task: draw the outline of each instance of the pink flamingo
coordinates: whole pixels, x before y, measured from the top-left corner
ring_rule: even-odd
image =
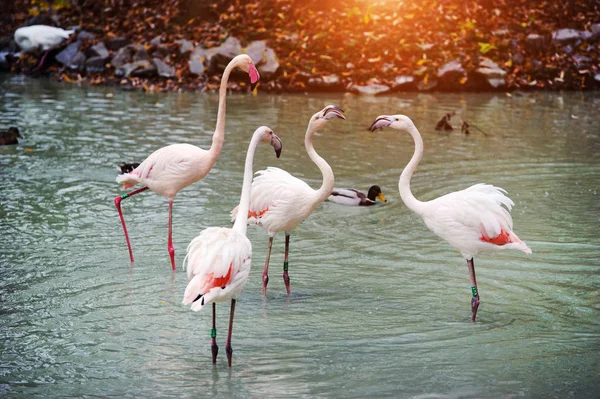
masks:
[[[369,130],[373,131],[386,127],[406,131],[411,135],[415,143],[415,151],[410,161],[401,174],[399,181],[399,191],[402,199],[408,208],[421,217],[428,228],[434,233],[455,247],[466,259],[471,282],[472,299],[471,304],[472,312],[471,319],[475,320],[480,301],[475,274],[473,257],[480,253],[488,253],[508,249],[519,250],[531,255],[531,250],[513,231],[513,221],[509,212],[514,204],[512,200],[505,195],[506,191],[493,185],[477,184],[463,190],[450,193],[429,201],[423,202],[416,199],[410,189],[410,180],[423,155],[423,140],[415,125],[406,115],[380,115],[371,126]]]
[[[262,277],[263,281],[263,295],[265,295],[268,282],[268,268],[273,238],[278,232],[285,231],[285,250],[283,272],[283,278],[288,295],[291,293],[288,271],[288,256],[291,231],[312,213],[316,206],[326,200],[332,192],[334,184],[334,177],[332,169],[326,161],[318,155],[313,146],[312,139],[314,133],[323,127],[327,121],[336,118],[344,119],[343,110],[333,105],[329,105],[311,117],[305,136],[305,147],[310,158],[319,168],[323,176],[323,182],[319,190],[314,190],[305,182],[278,168],[270,167],[265,170],[259,171],[252,184],[252,194],[249,211],[236,207],[232,212],[232,218],[237,222],[237,214],[247,215],[248,222],[257,224],[266,229],[269,235],[269,240],[266,259]]]
[[[184,262],[189,281],[184,294],[183,304],[191,305],[191,310],[199,311],[207,304],[212,303],[212,318],[211,341],[212,361],[215,365],[218,351],[218,347],[216,343],[216,302],[223,302],[231,299],[231,308],[228,334],[226,344],[226,350],[229,368],[232,364],[232,353],[231,340],[233,321],[236,299],[240,295],[249,275],[251,264],[252,244],[246,236],[247,225],[245,220],[239,219],[232,228],[210,227],[204,230],[189,244]],[[248,212],[250,196],[254,153],[259,142],[270,143],[274,148],[277,157],[279,158],[282,146],[281,141],[270,128],[263,126],[256,130],[252,137],[247,153],[239,207],[244,214]]]
[[[131,246],[124,218],[121,209],[121,201],[149,189],[160,195],[166,196],[169,200],[168,249],[172,266],[172,271],[176,269],[174,258],[174,248],[172,242],[172,211],[173,201],[177,193],[184,188],[198,181],[206,176],[218,158],[224,141],[226,105],[225,101],[228,79],[233,69],[237,67],[248,73],[252,84],[259,80],[259,75],[249,56],[243,54],[235,57],[226,67],[222,77],[220,86],[217,124],[213,135],[211,148],[207,151],[189,144],[174,144],[158,149],[142,162],[139,166],[129,173],[117,176],[116,181],[123,184],[124,191],[140,183],[143,187],[118,196],[113,200],[119,213],[128,247],[131,262],[134,262]]]

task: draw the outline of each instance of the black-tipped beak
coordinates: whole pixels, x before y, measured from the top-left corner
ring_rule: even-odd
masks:
[[[195,302],[201,299],[202,299],[201,305],[204,306],[204,301],[203,294],[199,294],[192,302]]]
[[[375,120],[369,128],[370,131],[373,132],[378,129],[383,129],[384,127],[388,127],[394,122],[394,118],[388,116],[382,115]]]
[[[330,120],[337,117],[345,120],[346,119],[344,115],[344,110],[338,107],[333,105],[328,105],[323,111],[323,119],[328,120]]]
[[[271,139],[271,144],[273,147],[275,151],[277,159],[278,158],[280,158],[280,156],[282,149],[282,142],[280,138],[276,135],[273,132]]]

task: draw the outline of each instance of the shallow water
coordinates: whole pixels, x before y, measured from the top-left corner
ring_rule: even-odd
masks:
[[[465,94],[404,94],[374,98],[335,95],[229,96],[226,142],[218,162],[206,179],[180,192],[174,204],[174,242],[179,269],[172,274],[166,249],[168,200],[148,192],[123,202],[136,261],[132,267],[113,200],[118,193],[114,165],[122,161],[139,161],[160,146],[184,141],[208,148],[216,119],[217,96],[200,94],[148,94],[58,84],[42,80],[2,76],[0,82],[0,128],[17,125],[25,137],[18,146],[0,147],[0,230],[3,236],[0,257],[0,395],[10,397],[371,397],[423,398],[598,397],[600,389],[600,223],[600,97],[597,93]],[[228,370],[224,351],[229,304],[217,305],[219,358],[215,368],[210,361],[210,308],[196,314],[181,304],[187,277],[181,267],[187,244],[206,226],[229,226],[229,212],[238,202],[244,157],[251,133],[260,125],[269,125],[284,141],[282,157],[276,160],[270,148],[259,148],[254,168],[280,166],[318,188],[321,176],[303,149],[303,136],[309,116],[331,102],[346,109],[347,121],[333,120],[315,139],[316,150],[334,167],[336,186],[363,189],[379,183],[389,203],[365,209],[323,203],[292,235],[290,257],[291,297],[286,297],[281,275],[284,235],[276,236],[271,261],[271,280],[266,298],[261,297],[261,278],[268,236],[258,228],[248,229],[254,250],[252,274],[237,304],[233,336],[234,366]],[[510,252],[479,257],[475,263],[482,302],[476,323],[470,322],[470,286],[465,262],[455,250],[435,237],[401,202],[397,189],[398,176],[414,151],[410,136],[390,129],[371,134],[365,128],[380,113],[410,115],[423,135],[426,153],[412,181],[413,193],[423,201],[482,181],[505,188],[514,202],[515,232],[533,249],[533,256]],[[487,134],[438,133],[432,128],[441,115],[456,109]]]

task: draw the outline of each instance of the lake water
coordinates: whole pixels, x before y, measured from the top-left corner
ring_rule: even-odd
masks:
[[[174,241],[178,271],[171,273],[167,247],[168,200],[148,191],[122,203],[137,263],[131,265],[113,198],[121,192],[115,180],[117,162],[139,160],[166,144],[188,142],[208,149],[216,120],[217,96],[202,94],[149,94],[106,88],[89,88],[4,75],[0,79],[0,128],[17,125],[25,138],[16,146],[0,147],[0,313],[0,396],[18,398],[53,397],[148,398],[245,397],[543,398],[597,398],[600,391],[600,93],[408,94],[369,98],[340,95],[229,95],[227,129],[222,155],[206,179],[180,192],[174,203]],[[268,145],[258,149],[254,170],[270,165],[282,167],[317,188],[322,177],[303,149],[303,137],[309,117],[329,103],[345,108],[347,121],[334,120],[314,138],[315,148],[333,166],[337,186],[367,190],[372,183],[380,185],[389,202],[369,209],[324,203],[292,234],[290,254],[291,297],[287,297],[281,275],[284,235],[275,237],[267,296],[261,297],[261,276],[268,237],[260,228],[248,229],[253,246],[253,270],[237,306],[233,336],[233,369],[228,368],[224,349],[230,304],[217,304],[219,357],[216,367],[210,363],[210,307],[196,314],[181,304],[187,278],[181,267],[187,244],[206,226],[229,226],[229,212],[239,200],[245,153],[252,132],[260,125],[269,125],[285,143],[279,160]],[[429,232],[420,219],[404,206],[397,191],[398,178],[414,149],[409,135],[392,130],[369,133],[366,128],[378,114],[404,113],[412,118],[424,137],[425,155],[411,183],[415,196],[423,201],[482,181],[505,188],[516,204],[512,213],[517,234],[533,249],[533,256],[508,251],[475,259],[481,302],[477,323],[470,322],[470,285],[465,261],[458,252]],[[436,132],[433,128],[442,114],[456,110],[488,135],[471,128],[471,134]]]

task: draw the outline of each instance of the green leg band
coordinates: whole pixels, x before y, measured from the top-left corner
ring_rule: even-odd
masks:
[[[211,333],[210,331],[211,338],[216,338],[216,328],[211,328]]]
[[[121,199],[126,199],[128,196],[128,194],[123,194],[119,197],[121,197]]]
[[[475,286],[471,286],[472,296],[474,297],[478,296],[478,294],[477,287]]]
[[[288,263],[286,260],[284,263],[283,269],[286,273],[288,270]]]

